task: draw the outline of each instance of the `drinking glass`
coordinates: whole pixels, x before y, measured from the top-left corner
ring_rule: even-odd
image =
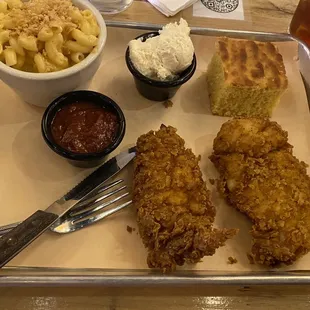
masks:
[[[310,47],[310,0],[300,0],[300,1],[294,14],[290,27],[290,33],[294,36],[300,39]]]
[[[121,12],[128,8],[131,4],[132,4],[133,0],[90,0],[90,1],[98,10],[104,14],[116,14]]]

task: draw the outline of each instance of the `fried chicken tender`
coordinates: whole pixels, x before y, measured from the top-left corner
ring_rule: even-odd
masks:
[[[147,261],[150,268],[158,268],[165,272],[173,271],[179,265],[186,263],[198,263],[205,255],[213,255],[218,247],[223,246],[226,240],[235,235],[237,231],[233,229],[217,229],[212,227],[216,211],[210,200],[210,194],[202,178],[202,174],[198,165],[199,160],[190,149],[184,147],[185,141],[176,134],[176,129],[162,125],[158,132],[151,131],[140,137],[137,142],[137,156],[135,162],[133,200],[137,210],[137,218],[139,231],[145,246],[148,250],[148,257]]]
[[[251,119],[237,119],[231,120],[223,124],[221,129],[214,141],[214,145],[213,146],[215,154],[232,153],[240,153],[255,157],[259,157],[262,155],[278,149],[288,149],[292,147],[287,143],[288,135],[276,122],[270,122],[269,120],[259,119]]]
[[[253,245],[249,257],[252,262],[271,266],[275,266],[281,263],[290,264],[310,250],[310,179],[307,173],[307,165],[296,158],[292,155],[292,148],[287,142],[287,133],[277,124],[268,120],[248,119],[234,119],[224,124],[214,142],[214,152],[210,158],[220,173],[219,190],[226,198],[229,203],[248,216],[254,222],[251,232],[253,239]]]

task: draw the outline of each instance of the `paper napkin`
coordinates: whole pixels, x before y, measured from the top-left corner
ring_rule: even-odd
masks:
[[[197,17],[216,18],[221,19],[244,20],[243,0],[220,0],[216,1],[212,0],[200,0],[193,6],[193,17]],[[280,0],[273,0],[278,1]]]
[[[196,0],[148,0],[151,4],[163,14],[167,16],[167,17],[176,15],[176,14],[190,6],[196,2],[198,1]]]

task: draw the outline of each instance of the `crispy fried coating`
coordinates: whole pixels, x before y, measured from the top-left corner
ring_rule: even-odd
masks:
[[[213,146],[215,154],[234,153],[240,153],[255,157],[260,157],[261,155],[269,153],[271,151],[279,149],[290,149],[291,147],[288,143],[288,134],[276,122],[272,122],[268,120],[251,118],[253,119],[247,119],[233,119],[223,124],[221,129],[214,141],[214,145]]]
[[[254,222],[251,232],[253,239],[253,246],[249,256],[250,260],[256,263],[274,266],[281,263],[290,264],[310,250],[310,179],[306,172],[307,165],[293,156],[291,148],[287,142],[287,134],[275,122],[253,119],[242,120],[236,119],[223,124],[224,134],[221,130],[214,142],[214,153],[210,158],[220,173],[219,190],[226,198],[229,203],[248,216]],[[255,131],[251,140],[251,131],[239,128],[254,128],[268,128],[264,130]],[[221,153],[222,149],[218,148],[219,140],[221,145],[227,145],[226,151]],[[257,141],[264,141],[259,149]],[[259,134],[264,135],[260,140]],[[267,131],[272,137],[268,137]]]
[[[198,263],[205,255],[213,255],[218,247],[223,246],[226,240],[236,234],[235,229],[217,229],[212,227],[216,211],[210,200],[210,194],[202,178],[202,174],[198,165],[198,159],[191,150],[184,147],[185,141],[176,134],[176,128],[163,126],[156,132],[152,131],[140,137],[137,142],[137,156],[135,161],[133,198],[137,211],[137,218],[139,231],[145,246],[148,250],[148,264],[150,268],[158,268],[165,272],[173,271],[179,265],[186,263]]]

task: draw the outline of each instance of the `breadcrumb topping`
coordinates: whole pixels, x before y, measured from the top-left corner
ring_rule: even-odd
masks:
[[[229,258],[228,256],[228,262],[226,263],[230,264],[234,264],[238,263],[238,260],[235,258],[230,256]]]
[[[28,35],[32,35],[37,36],[40,30],[45,27],[49,26],[51,22],[58,22],[62,24],[71,22],[70,12],[74,9],[72,2],[69,0],[30,0],[32,1],[24,2],[20,8],[14,8],[10,11],[8,15],[12,20],[14,25],[13,24],[11,28],[13,33],[19,34],[24,33]]]
[[[167,100],[163,103],[166,109],[167,108],[168,108],[173,106],[173,102],[171,100]]]

